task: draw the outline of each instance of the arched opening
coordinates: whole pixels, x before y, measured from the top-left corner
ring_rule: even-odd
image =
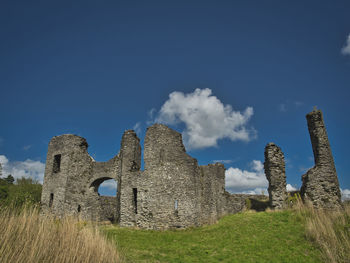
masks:
[[[118,184],[117,181],[109,177],[105,177],[95,180],[91,185],[91,187],[93,187],[95,192],[97,192],[99,196],[109,196],[116,197],[117,195],[117,188]]]
[[[90,196],[89,203],[95,205],[92,205],[92,213],[96,215],[101,221],[106,221],[108,220],[112,222],[118,222],[119,217],[120,195],[118,195],[118,184],[116,180],[110,177],[101,177],[92,182],[90,186]]]

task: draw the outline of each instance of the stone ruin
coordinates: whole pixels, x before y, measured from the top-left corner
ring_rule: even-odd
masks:
[[[238,212],[245,208],[246,198],[263,199],[265,196],[239,194],[233,195],[225,191],[225,169],[223,164],[218,163],[205,166],[199,166],[197,160],[188,155],[182,142],[181,134],[161,124],[155,124],[147,129],[144,145],[144,171],[140,171],[141,163],[141,150],[140,141],[133,130],[128,130],[123,135],[119,154],[106,162],[96,162],[87,152],[88,144],[84,138],[74,135],[64,135],[53,137],[49,144],[42,195],[42,212],[62,216],[66,214],[78,214],[83,218],[89,220],[118,222],[121,226],[134,226],[151,229],[181,228],[211,223],[215,222],[224,215]],[[104,181],[113,178],[117,183],[117,197],[100,196],[98,192],[99,185]]]
[[[339,208],[342,206],[341,199],[341,194],[333,157],[324,122],[322,112],[315,109],[306,115],[307,122],[313,150],[315,166],[309,170],[302,177],[302,186],[300,190],[302,198],[311,202],[316,208]]]
[[[286,207],[287,201],[286,203],[288,197],[286,187],[285,162],[283,153],[279,147],[273,143],[269,143],[265,148],[265,159],[264,166],[265,174],[268,180],[269,184],[268,190],[269,196],[269,203],[271,208],[278,209],[282,209]]]
[[[144,144],[144,171],[141,170],[141,148],[139,139],[133,130],[126,131],[123,135],[119,154],[106,162],[96,162],[87,152],[88,144],[84,138],[69,134],[53,137],[49,143],[41,202],[42,214],[49,213],[57,216],[70,215],[78,215],[87,220],[116,222],[121,226],[133,226],[149,229],[183,228],[213,223],[224,215],[239,212],[246,208],[246,202],[258,209],[264,206],[266,197],[262,195],[230,194],[225,189],[225,168],[223,164],[217,163],[199,167],[197,160],[188,155],[183,144],[181,134],[162,124],[155,124],[147,129]],[[315,156],[316,166],[303,176],[302,194],[317,205],[324,206],[340,205],[340,193],[335,168],[322,118],[322,114],[318,111],[307,115],[310,133]],[[284,158],[281,149],[273,144],[267,144],[265,151],[265,170],[269,183],[269,196],[270,206],[277,209],[284,208],[287,199]],[[117,182],[117,197],[99,196],[98,189],[103,181],[113,179]]]

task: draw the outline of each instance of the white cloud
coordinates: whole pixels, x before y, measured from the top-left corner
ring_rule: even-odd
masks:
[[[155,120],[157,122],[168,124],[174,124],[185,123],[185,128],[183,134],[185,145],[190,149],[202,148],[216,146],[219,139],[227,138],[233,141],[237,140],[248,141],[255,137],[254,129],[248,130],[246,127],[247,123],[253,114],[253,107],[247,107],[244,112],[234,111],[231,105],[224,105],[217,97],[212,95],[211,89],[197,89],[192,93],[185,94],[177,91],[171,93],[168,100],[162,106]]]
[[[256,193],[261,194],[262,191],[267,192],[266,190],[268,185],[268,182],[264,173],[264,167],[262,162],[258,160],[252,160],[251,167],[252,171],[242,170],[238,168],[231,167],[225,171],[225,186],[226,190],[230,192],[241,193]]]
[[[16,179],[19,178],[23,177],[27,178],[31,178],[38,181],[38,182],[43,183],[44,174],[45,168],[45,164],[39,161],[36,161],[28,159],[24,161],[9,161],[7,157],[4,155],[0,155],[0,161],[2,168],[2,176],[4,177],[10,174]]]
[[[255,189],[243,191],[238,193],[246,194],[257,195],[267,195],[268,197],[268,192],[267,188],[255,188]]]
[[[213,163],[219,163],[228,164],[233,162],[233,160],[213,160]]]
[[[342,200],[350,200],[350,190],[348,189],[341,189]]]
[[[141,124],[142,123],[138,122],[134,125],[133,129],[136,133],[137,134],[139,135],[141,132]]]
[[[101,194],[99,195],[108,196],[116,196],[117,188],[117,182],[115,180],[111,179],[103,182],[99,187],[98,192]]]
[[[344,55],[350,55],[350,33],[347,38],[346,45],[342,48],[341,53]]]
[[[109,180],[107,180],[103,182],[100,186],[100,187],[109,189],[110,190],[116,190],[117,188],[117,182],[115,180],[111,179]]]
[[[287,184],[286,187],[287,192],[295,191],[298,190],[298,189],[294,187],[290,184]]]

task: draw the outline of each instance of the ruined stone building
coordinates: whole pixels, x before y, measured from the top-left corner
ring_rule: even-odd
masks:
[[[198,166],[197,160],[188,155],[183,144],[181,134],[162,124],[155,124],[147,129],[144,145],[144,171],[141,170],[141,150],[140,141],[133,130],[126,131],[123,135],[119,154],[106,162],[97,162],[87,153],[88,144],[84,138],[70,134],[53,137],[49,143],[41,203],[43,213],[49,213],[59,216],[70,214],[80,215],[83,219],[102,221],[108,220],[118,223],[122,226],[134,226],[150,229],[183,228],[216,222],[221,216],[238,212],[244,210],[247,198],[257,204],[264,197],[240,194],[231,194],[225,191],[225,169],[223,164],[218,163],[205,166]],[[308,123],[314,151],[316,166],[303,176],[303,185],[302,192],[317,204],[338,204],[340,200],[340,192],[333,161],[321,113],[319,111],[308,114]],[[270,206],[274,208],[283,208],[287,197],[286,186],[284,157],[280,148],[273,144],[268,144],[265,150],[265,170],[269,183]],[[98,189],[101,183],[109,179],[114,179],[117,183],[117,197],[99,196]]]
[[[315,109],[306,115],[307,122],[315,161],[315,166],[302,176],[302,185],[300,193],[303,200],[308,200],[315,208],[325,208],[332,209],[341,207],[341,194],[338,179],[330,146],[323,118],[322,111]],[[265,161],[264,166],[266,176],[269,182],[269,201],[270,207],[280,209],[285,207],[287,198],[285,168],[284,156],[280,148],[273,143],[269,143],[265,149]]]
[[[220,217],[226,214],[241,211],[244,207],[246,199],[254,196],[246,195],[232,195],[225,191],[225,169],[223,164],[218,163],[205,166],[199,166],[196,160],[186,153],[181,134],[161,124],[155,124],[147,129],[144,145],[144,171],[140,171],[141,163],[141,150],[140,141],[133,130],[126,131],[123,135],[119,154],[107,162],[96,162],[87,152],[88,144],[84,138],[74,135],[63,135],[52,138],[49,144],[42,195],[42,211],[51,213],[61,216],[65,214],[80,214],[84,219],[104,221],[108,220],[117,222],[122,226],[136,226],[149,229],[180,228],[214,222]],[[100,196],[98,192],[99,184],[108,179],[113,179],[117,181],[117,197]]]

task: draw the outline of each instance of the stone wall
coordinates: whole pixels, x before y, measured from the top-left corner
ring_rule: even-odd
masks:
[[[323,113],[319,110],[314,110],[306,115],[307,122],[311,140],[314,157],[315,166],[302,176],[302,181],[301,194],[303,198],[309,200],[315,207],[330,208],[341,207],[341,194],[338,180],[333,158],[323,118]]]
[[[203,224],[208,224],[218,221],[216,220],[226,213],[226,205],[227,203],[225,197],[225,168],[223,164],[219,163],[215,163],[204,166],[200,166],[201,178],[201,194],[200,198],[201,208],[201,218]]]
[[[264,154],[265,158],[264,166],[265,174],[269,183],[268,189],[269,195],[269,202],[271,207],[277,209],[283,209],[287,205],[286,201],[288,197],[286,189],[286,184],[285,165],[284,156],[282,150],[278,146],[273,143],[270,143],[266,145]]]
[[[41,202],[41,209],[42,213],[52,213],[59,216],[74,214],[79,214],[84,218],[94,220],[109,220],[110,216],[104,213],[101,204],[101,200],[97,190],[100,184],[104,181],[110,179],[114,179],[118,182],[120,175],[120,160],[118,155],[107,162],[95,162],[87,152],[88,144],[84,138],[74,135],[62,135],[55,137],[50,141],[47,156]],[[111,213],[117,214],[117,205]]]
[[[42,212],[62,216],[68,214],[78,214],[85,219],[103,221],[110,220],[118,223],[122,226],[135,226],[150,229],[183,228],[216,222],[222,215],[238,212],[245,208],[245,196],[237,196],[231,195],[225,191],[225,166],[219,163],[199,167],[197,160],[188,155],[183,144],[181,134],[164,125],[156,124],[147,129],[144,146],[144,154],[145,170],[141,172],[141,150],[140,141],[133,130],[126,131],[122,136],[120,153],[107,162],[97,162],[92,159],[87,151],[88,144],[84,138],[74,135],[64,135],[55,137],[50,141],[47,158],[42,197]],[[99,195],[98,188],[102,182],[112,178],[118,182],[117,197],[105,197]]]
[[[88,144],[84,138],[74,135],[64,135],[55,137],[49,142],[42,195],[42,212],[62,216],[68,214],[75,214],[89,220],[118,222],[122,226],[134,226],[151,229],[183,228],[216,222],[223,215],[240,212],[247,207],[260,211],[267,207],[266,196],[258,195],[228,194],[225,190],[225,166],[219,163],[199,167],[197,160],[188,155],[182,141],[181,134],[162,124],[155,124],[147,129],[144,145],[144,157],[145,169],[141,172],[141,150],[140,141],[133,130],[125,131],[122,137],[120,151],[116,156],[106,162],[96,162],[87,152]],[[322,112],[314,111],[306,115],[315,158],[315,166],[303,176],[302,197],[310,200],[315,206],[331,208],[340,206],[340,190],[333,159],[323,121]],[[280,148],[271,142],[266,146],[264,167],[269,184],[269,205],[274,208],[283,208],[287,199],[284,156]],[[116,197],[99,196],[98,187],[107,179],[114,179],[118,186]]]
[[[181,134],[161,124],[155,124],[147,129],[144,147],[144,155],[145,169],[139,181],[140,190],[140,213],[137,225],[141,227],[161,229],[162,228],[176,227],[176,228],[199,225],[200,209],[199,197],[200,185],[200,171],[196,160],[187,154],[184,147]]]

